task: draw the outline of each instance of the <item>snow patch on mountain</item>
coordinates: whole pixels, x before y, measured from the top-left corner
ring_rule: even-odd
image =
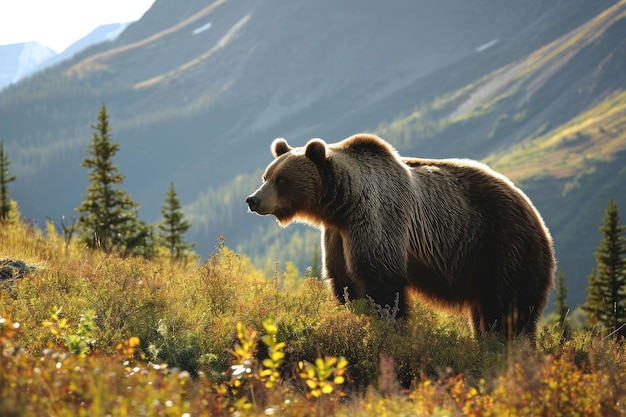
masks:
[[[18,58],[18,67],[16,72],[14,75],[12,82],[16,82],[34,73],[40,68],[42,63],[56,55],[56,53],[52,50],[35,42],[28,42],[23,44],[23,48],[21,53]]]
[[[110,41],[115,41],[123,31],[127,28],[130,23],[115,23],[100,26],[95,29],[84,37],[78,40],[68,47],[62,53],[58,54],[53,50],[35,42],[7,45],[0,46],[0,90],[10,84],[15,83],[46,68],[69,58],[89,47],[101,42]]]
[[[212,23],[210,22],[207,23],[193,30],[191,34],[196,35],[206,31],[212,26]]]

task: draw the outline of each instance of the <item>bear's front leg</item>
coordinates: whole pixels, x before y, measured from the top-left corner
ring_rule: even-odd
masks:
[[[406,232],[401,227],[402,222],[394,222],[390,220],[390,216],[386,214],[379,217],[387,219],[384,225],[375,223],[370,220],[360,222],[360,227],[353,226],[346,235],[344,243],[344,251],[346,255],[347,267],[351,277],[363,286],[362,297],[369,296],[374,302],[382,307],[389,306],[390,312],[394,313],[395,318],[405,318],[408,312],[406,288],[408,284],[407,275],[407,264],[408,254],[406,250]]]
[[[351,267],[352,277],[363,284],[364,294],[368,296],[377,304],[384,308],[389,305],[390,312],[396,312],[395,318],[405,318],[408,312],[408,306],[406,290],[407,285],[406,256],[401,253],[390,252],[386,254],[384,245],[372,247],[370,251],[363,252],[355,251],[351,252],[349,263]]]
[[[350,278],[346,262],[344,251],[344,243],[341,235],[339,231],[334,229],[324,229],[322,232],[323,256],[324,276],[331,279],[333,291],[334,295],[340,303],[344,304],[348,301],[363,297],[363,293],[362,289],[359,285],[355,285],[354,281]]]
[[[390,283],[385,284],[384,282],[373,282],[365,284],[365,293],[377,304],[383,308],[388,307],[394,318],[399,319],[405,318],[408,313],[408,307],[407,296],[405,286],[399,285],[394,285]]]

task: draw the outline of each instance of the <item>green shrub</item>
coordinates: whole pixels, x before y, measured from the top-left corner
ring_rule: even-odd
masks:
[[[17,282],[11,293],[0,289],[0,415],[153,415],[157,416],[260,415],[465,415],[622,415],[626,413],[626,370],[623,341],[616,342],[598,330],[578,330],[566,341],[557,327],[545,327],[538,337],[535,350],[524,338],[506,346],[497,337],[476,340],[462,316],[440,312],[415,299],[407,320],[395,320],[393,309],[382,309],[366,299],[339,305],[324,282],[309,278],[280,289],[278,277],[266,278],[243,256],[237,255],[219,243],[210,259],[202,265],[177,265],[164,260],[123,259],[60,244],[53,238],[18,230],[0,232],[0,250],[39,267]],[[299,279],[291,269],[290,282]]]

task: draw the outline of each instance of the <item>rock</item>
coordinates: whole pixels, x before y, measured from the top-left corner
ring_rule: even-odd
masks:
[[[17,261],[5,259],[0,261],[0,282],[8,280],[17,279],[21,278],[27,273],[34,271],[36,268],[33,266],[28,265],[23,261]]]

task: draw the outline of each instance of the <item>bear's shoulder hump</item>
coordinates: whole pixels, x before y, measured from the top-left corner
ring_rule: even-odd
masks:
[[[396,155],[394,148],[387,142],[375,135],[369,134],[357,134],[344,140],[338,144],[338,149],[358,153],[370,153],[394,156]]]

